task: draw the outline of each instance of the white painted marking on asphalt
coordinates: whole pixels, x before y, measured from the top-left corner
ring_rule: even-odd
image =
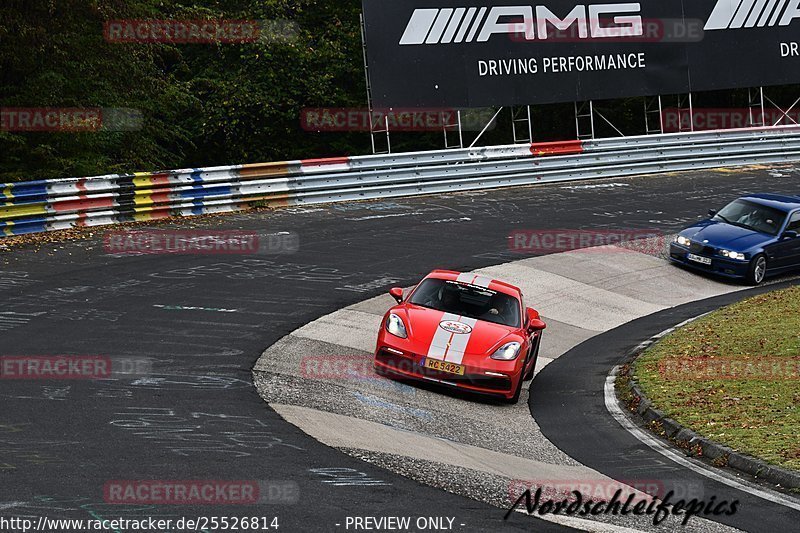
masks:
[[[345,220],[352,221],[361,221],[381,219],[388,218],[403,217],[419,215],[424,214],[420,212],[411,212],[409,213],[404,213],[381,215],[374,215],[361,217],[351,218]]]
[[[713,480],[770,502],[776,503],[800,511],[800,502],[777,492],[765,490],[757,485],[743,480],[735,480],[709,469],[700,463],[679,454],[669,448],[653,436],[646,433],[635,425],[625,414],[617,403],[615,391],[615,382],[619,369],[617,365],[607,378],[604,389],[605,403],[607,409],[620,425],[640,441],[665,457],[694,472]]]
[[[9,509],[16,507],[27,506],[27,502],[4,502],[0,503],[0,510],[4,510]]]
[[[198,307],[188,306],[170,305],[166,305],[154,304],[153,307],[168,310],[200,311],[204,311],[226,313],[235,313],[240,311],[237,309],[228,309],[214,308]]]
[[[423,222],[427,224],[446,223],[460,222],[471,221],[472,219],[468,217],[464,217],[460,218],[452,218],[432,220]]]
[[[581,185],[577,186],[568,186],[560,187],[560,189],[565,190],[575,190],[592,189],[609,188],[626,187],[630,187],[630,184],[622,183],[610,183],[606,184]]]
[[[6,331],[16,327],[26,325],[31,321],[33,316],[38,316],[45,313],[30,314],[11,312],[0,312],[0,331]]]

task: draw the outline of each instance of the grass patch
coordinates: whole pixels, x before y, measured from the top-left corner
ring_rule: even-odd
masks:
[[[712,440],[780,466],[800,470],[800,374],[800,286],[758,296],[719,310],[669,335],[645,352],[635,363],[634,374],[642,391],[658,409],[681,424]]]

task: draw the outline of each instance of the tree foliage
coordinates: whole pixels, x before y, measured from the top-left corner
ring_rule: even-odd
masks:
[[[143,118],[142,128],[134,131],[62,132],[28,132],[0,131],[0,181],[88,175],[148,169],[218,165],[366,151],[369,138],[363,134],[309,134],[301,129],[300,114],[304,107],[364,105],[364,90],[360,43],[359,0],[328,2],[312,0],[217,0],[165,2],[157,0],[3,0],[0,21],[0,108],[40,108],[45,107],[126,108],[140,111]],[[265,35],[255,42],[198,44],[108,42],[103,33],[105,21],[130,19],[290,21],[288,35]]]

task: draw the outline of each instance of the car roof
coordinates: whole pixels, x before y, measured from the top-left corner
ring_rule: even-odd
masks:
[[[435,270],[426,276],[426,278],[442,279],[450,281],[457,281],[479,286],[484,286],[489,289],[505,293],[518,298],[522,298],[522,292],[518,287],[502,281],[474,274],[467,274],[456,271],[444,270]]]
[[[741,197],[742,200],[746,200],[782,211],[787,212],[797,209],[800,209],[800,196],[796,196],[768,193],[759,193]]]

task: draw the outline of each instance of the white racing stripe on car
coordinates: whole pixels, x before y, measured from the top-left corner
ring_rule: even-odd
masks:
[[[460,283],[465,283],[470,284],[472,281],[476,276],[475,274],[469,273],[463,273],[458,276],[456,281]]]
[[[470,334],[453,334],[450,343],[450,347],[446,350],[444,360],[452,363],[461,364],[471,337],[474,332],[477,321],[477,319],[462,317],[459,321],[470,326],[471,330]]]
[[[454,334],[443,329],[438,324],[436,330],[431,342],[427,355],[427,357],[439,360],[444,360],[447,352],[447,346]],[[450,313],[444,313],[440,319],[440,323],[446,321],[453,321],[457,322],[461,320],[461,316]]]
[[[480,287],[488,290],[489,285],[493,279],[482,276],[469,273],[463,273],[458,276],[456,282],[464,283]]]
[[[464,317],[446,312],[441,319],[442,322],[450,321],[455,322],[459,322],[470,326],[471,332],[467,334],[458,334],[447,331],[438,326],[430,345],[427,356],[438,360],[461,364],[468,344],[478,319]]]

